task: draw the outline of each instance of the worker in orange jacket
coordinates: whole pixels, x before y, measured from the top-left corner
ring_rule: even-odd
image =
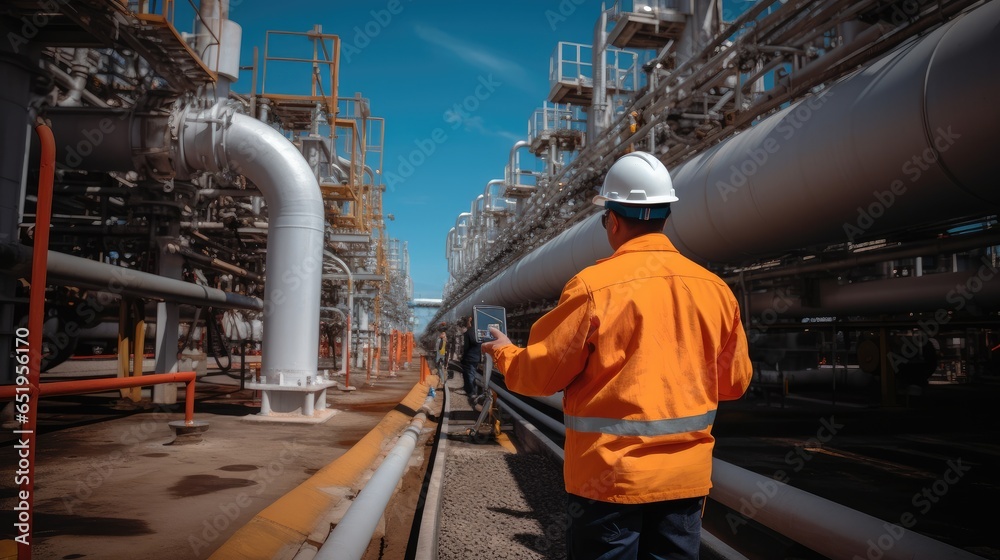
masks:
[[[527,395],[550,395],[562,390],[566,431],[564,475],[569,501],[568,553],[570,559],[698,558],[704,498],[711,487],[713,437],[711,433],[719,400],[740,399],[750,382],[752,370],[738,304],[730,288],[717,276],[681,255],[661,231],[676,197],[668,171],[658,159],[646,152],[632,152],[619,159],[610,169],[595,204],[606,208],[601,220],[615,254],[582,271],[566,283],[557,306],[533,325],[526,348],[519,348],[497,330],[491,330],[495,340],[481,346],[492,355],[510,390]]]

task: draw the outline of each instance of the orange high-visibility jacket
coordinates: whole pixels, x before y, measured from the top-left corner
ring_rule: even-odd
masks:
[[[493,356],[510,390],[527,395],[550,395],[562,390],[566,430],[564,477],[567,492],[587,498],[616,503],[640,503],[705,496],[711,487],[712,428],[719,400],[740,399],[750,382],[752,371],[738,305],[732,291],[720,278],[679,254],[664,234],[652,233],[627,241],[613,255],[580,272],[565,285],[557,306],[533,325],[526,349],[510,345],[494,349]]]

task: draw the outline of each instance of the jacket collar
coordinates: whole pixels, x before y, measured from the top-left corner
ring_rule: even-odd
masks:
[[[595,261],[599,263],[609,260],[626,253],[657,251],[661,251],[678,252],[666,235],[659,233],[650,233],[631,239],[618,248],[612,256]]]

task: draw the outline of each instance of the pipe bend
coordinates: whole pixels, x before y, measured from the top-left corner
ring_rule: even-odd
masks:
[[[268,273],[264,302],[266,335],[263,340],[262,373],[269,383],[291,383],[317,372],[319,333],[319,306],[321,293],[325,214],[320,187],[312,169],[297,148],[277,131],[261,121],[237,112],[231,104],[219,103],[199,111],[184,111],[178,150],[183,155],[179,170],[234,171],[244,175],[256,185],[267,202],[269,215],[269,233],[266,265]],[[282,408],[292,403],[271,403]]]

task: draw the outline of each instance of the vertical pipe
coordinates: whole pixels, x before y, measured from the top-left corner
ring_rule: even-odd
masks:
[[[345,381],[346,387],[350,387],[350,366],[349,362],[350,358],[351,324],[351,316],[349,313],[346,319],[346,335],[343,342],[342,370],[345,374]],[[349,307],[352,307],[352,303],[349,295]],[[353,309],[351,309],[351,313],[353,313]]]
[[[193,417],[195,394],[196,372],[188,372],[190,375],[190,379],[186,381],[185,392],[185,425],[194,425]]]
[[[325,222],[325,210],[316,177],[298,149],[282,135],[264,123],[242,114],[231,112],[223,103],[198,114],[187,114],[179,141],[184,149],[185,161],[177,164],[183,171],[236,169],[255,183],[264,195],[269,208],[270,222],[266,268],[276,276],[265,285],[265,331],[262,361],[262,376],[270,385],[293,384],[317,372],[319,329],[319,315]],[[291,391],[286,396],[276,392],[269,401],[275,412],[292,412],[301,409],[300,399]]]
[[[50,128],[40,122],[35,128],[41,145],[34,239],[31,285],[29,300],[28,365],[28,412],[22,430],[27,448],[28,473],[20,485],[20,496],[27,496],[26,540],[18,542],[18,558],[31,559],[31,518],[33,510],[36,438],[34,433],[37,425],[37,403],[39,396],[40,369],[47,271],[47,262],[56,151],[55,141]]]
[[[595,25],[592,49],[592,80],[593,90],[591,110],[592,118],[588,120],[588,144],[595,142],[605,130],[609,121],[609,114],[607,96],[607,58],[606,54],[607,26],[607,10],[602,10]]]
[[[177,372],[177,359],[178,335],[180,305],[175,302],[162,301],[157,304],[155,344],[155,364],[154,371],[162,373]],[[167,226],[170,235],[157,239],[160,249],[159,258],[157,263],[158,275],[180,281],[183,275],[183,258],[180,254],[169,251],[167,247],[180,233],[180,226],[176,221]],[[176,400],[176,388],[163,385],[157,385],[152,388],[153,402],[159,404],[173,404]]]

